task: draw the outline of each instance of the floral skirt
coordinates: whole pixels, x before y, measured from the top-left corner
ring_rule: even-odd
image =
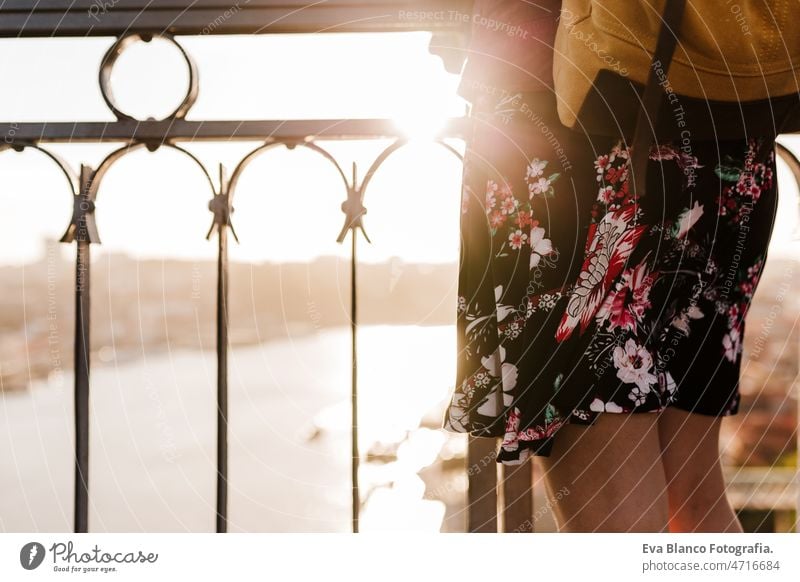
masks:
[[[628,173],[630,152],[621,139],[583,135],[560,126],[553,102],[542,93],[497,97],[471,112],[477,128],[466,149],[463,174],[457,317],[457,378],[441,427],[482,437],[503,437],[495,459],[502,464],[517,465],[532,455],[549,455],[559,428],[567,423],[591,424],[599,413],[657,412],[670,405],[698,414],[721,416],[736,414],[739,404],[738,388],[745,318],[764,266],[778,203],[773,139],[757,137],[728,141],[679,140],[651,146],[645,196],[633,196]]]

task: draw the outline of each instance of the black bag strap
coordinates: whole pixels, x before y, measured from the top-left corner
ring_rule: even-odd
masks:
[[[655,124],[660,112],[662,101],[657,69],[661,69],[666,76],[678,41],[677,36],[687,0],[666,0],[655,48],[637,119],[631,144],[630,170],[633,178],[633,195],[645,196],[646,173],[649,157],[651,131],[649,129],[650,123]]]

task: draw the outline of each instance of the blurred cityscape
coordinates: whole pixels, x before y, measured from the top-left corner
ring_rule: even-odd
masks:
[[[769,259],[747,319],[741,386],[743,396],[739,414],[723,422],[722,448],[734,506],[751,508],[741,514],[751,530],[790,530],[796,493],[791,487],[797,455],[797,404],[794,386],[798,371],[798,322],[800,299],[794,291],[800,282],[800,263],[777,256]],[[92,369],[139,360],[145,355],[174,350],[214,351],[215,340],[216,262],[203,260],[137,260],[121,253],[99,254],[92,263]],[[58,241],[46,240],[40,261],[21,266],[0,266],[0,290],[5,298],[0,308],[0,387],[7,393],[25,391],[31,383],[61,375],[65,389],[71,386],[74,298],[74,265],[61,255]],[[230,340],[235,348],[310,336],[315,332],[349,325],[349,260],[323,256],[310,263],[230,263]],[[359,264],[359,323],[363,325],[416,326],[453,326],[457,264],[413,264],[394,258],[382,264]],[[425,501],[437,500],[445,505],[441,531],[464,531],[465,489],[463,435],[447,435],[445,445],[436,445],[434,456],[416,471],[426,486]],[[445,400],[417,413],[418,428],[397,439],[376,439],[365,447],[367,467],[397,462],[398,452],[425,431],[436,431]],[[307,437],[310,442],[326,429],[312,422]],[[536,503],[545,503],[542,486],[535,487]],[[553,530],[552,521],[538,524],[538,531]]]
[[[152,351],[169,348],[215,349],[216,261],[137,260],[121,253],[110,253],[92,260],[91,280],[92,290],[92,364],[127,361]],[[5,299],[0,307],[0,386],[7,391],[25,389],[29,382],[72,367],[74,332],[74,263],[62,258],[57,240],[46,240],[40,261],[26,265],[0,267],[0,289]],[[316,329],[349,325],[350,293],[350,265],[348,259],[321,257],[310,263],[230,263],[229,338],[232,346],[254,345],[290,333],[295,336]],[[411,264],[394,257],[385,263],[359,265],[359,324],[391,324],[440,325],[454,323],[454,302],[442,298],[455,296],[456,264]]]

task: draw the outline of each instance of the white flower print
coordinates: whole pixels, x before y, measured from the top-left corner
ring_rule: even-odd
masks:
[[[666,370],[665,375],[665,383],[667,392],[671,395],[675,392],[677,386],[675,381],[670,372]]]
[[[526,316],[525,314],[526,319],[530,318],[534,311],[534,308],[533,303],[530,298],[531,297],[526,297],[525,302],[526,300]]]
[[[529,188],[531,195],[544,194],[548,192],[550,188],[550,182],[546,177],[541,177],[529,183]]]
[[[547,161],[534,158],[528,166],[527,171],[527,176],[526,176],[529,180],[537,177],[542,176],[544,170],[548,163]]]
[[[522,329],[520,326],[519,322],[515,320],[510,323],[504,330],[504,335],[508,338],[512,340],[517,338],[522,333]]]
[[[703,206],[696,201],[695,200],[693,207],[685,209],[683,213],[679,217],[676,238],[683,238],[699,219],[703,213]]]
[[[535,268],[539,263],[542,256],[545,256],[553,252],[553,247],[550,239],[544,238],[545,232],[544,228],[536,226],[531,228],[530,235],[531,254],[530,261],[530,269]]]
[[[509,305],[504,305],[499,302],[502,296],[503,288],[502,284],[495,287],[495,301],[496,305],[497,317],[498,322],[502,321],[511,313],[515,311],[515,308]]]
[[[650,391],[649,386],[646,391],[637,386],[637,387],[632,388],[628,395],[629,399],[633,401],[636,406],[640,406],[646,402],[646,393]]]
[[[544,171],[549,162],[535,158],[528,165],[526,173],[526,180],[529,192],[530,199],[537,195],[548,197],[554,195],[554,189],[552,185],[559,177],[560,173],[553,173],[548,176],[544,176]]]
[[[488,385],[491,379],[489,375],[485,372],[481,371],[475,374],[474,379],[474,383],[477,388],[483,386]]]
[[[518,368],[513,364],[505,361],[506,355],[506,349],[500,344],[495,351],[488,356],[481,358],[481,363],[491,376],[501,380],[499,384],[502,388],[502,403],[497,401],[498,392],[497,388],[488,394],[486,400],[477,410],[479,414],[490,416],[495,416],[500,412],[501,408],[509,406],[513,400],[513,390],[517,384],[518,376]]]
[[[501,204],[501,209],[502,213],[510,215],[514,213],[519,205],[519,201],[511,195],[509,194],[504,199]]]
[[[504,305],[500,303],[500,299],[502,296],[503,286],[498,284],[495,288],[496,315],[498,323],[502,321],[511,313],[515,312],[515,307],[508,305]],[[495,316],[494,312],[471,319],[465,328],[465,332],[467,335],[471,334],[473,330],[487,320]]]
[[[653,364],[652,356],[646,348],[637,344],[633,339],[628,339],[624,347],[616,346],[613,353],[614,364],[617,369],[617,377],[625,383],[635,383],[641,395],[648,393],[651,385],[657,382],[657,377],[649,372]]]
[[[545,294],[541,296],[539,305],[542,309],[549,310],[556,306],[556,299],[555,295]]]
[[[613,402],[604,402],[598,398],[594,398],[590,405],[590,410],[596,412],[606,412],[619,413],[623,412],[623,408],[617,404]]]
[[[468,188],[464,188],[462,195],[461,212],[463,214],[468,212],[470,196],[472,194]]]

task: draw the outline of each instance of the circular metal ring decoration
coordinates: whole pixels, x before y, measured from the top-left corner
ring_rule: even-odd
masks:
[[[128,47],[137,42],[150,42],[154,37],[165,40],[177,48],[186,63],[188,74],[188,87],[184,98],[174,111],[159,121],[174,119],[183,119],[195,102],[198,95],[198,72],[195,62],[182,46],[175,40],[173,36],[165,33],[132,33],[120,37],[109,49],[104,56],[100,67],[99,80],[101,93],[108,107],[119,121],[126,120],[134,120],[141,121],[119,109],[115,100],[111,86],[111,75],[115,64],[119,57]]]

